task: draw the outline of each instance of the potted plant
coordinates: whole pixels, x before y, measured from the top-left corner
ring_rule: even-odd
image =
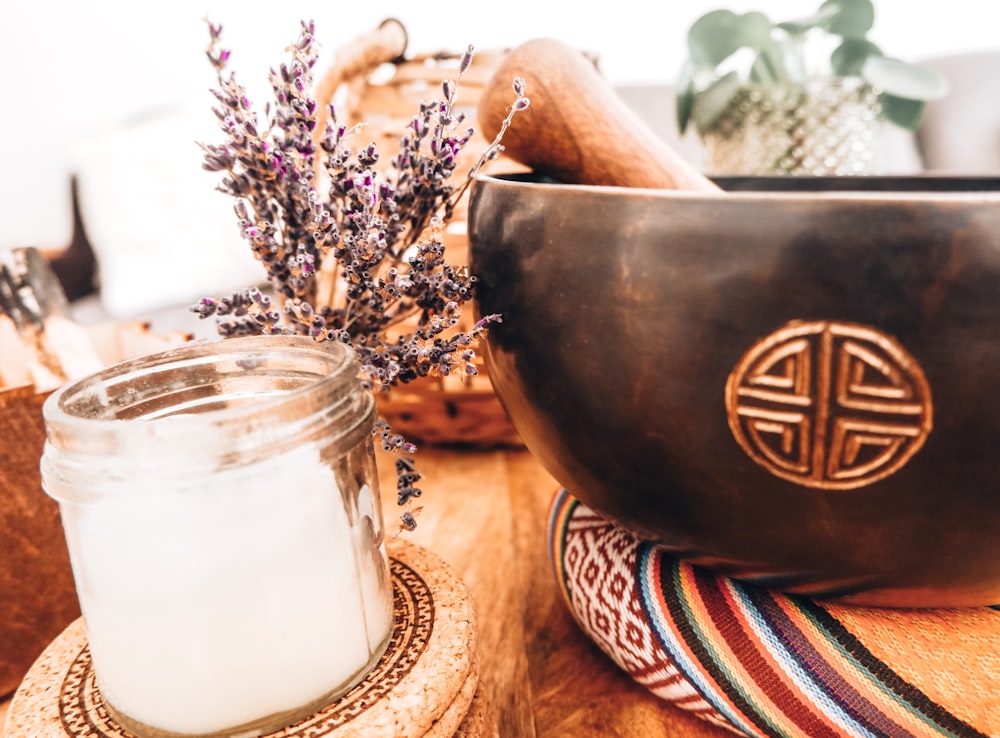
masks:
[[[690,26],[687,37],[688,56],[682,67],[677,84],[677,123],[682,134],[693,123],[706,148],[705,169],[713,174],[872,174],[874,144],[883,121],[910,131],[918,128],[927,102],[947,93],[947,80],[935,70],[886,55],[868,36],[874,24],[875,12],[871,0],[825,0],[812,16],[776,23],[759,10],[740,14],[722,8],[702,15]]]

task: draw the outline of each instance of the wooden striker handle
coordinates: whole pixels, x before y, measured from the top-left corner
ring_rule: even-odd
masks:
[[[488,141],[495,137],[513,100],[512,82],[516,76],[526,79],[525,94],[530,100],[529,108],[515,116],[503,139],[506,156],[564,183],[709,191],[720,192],[718,187],[683,159],[629,108],[595,67],[582,53],[558,40],[537,38],[514,49],[497,68],[484,90],[477,105],[479,127]]]

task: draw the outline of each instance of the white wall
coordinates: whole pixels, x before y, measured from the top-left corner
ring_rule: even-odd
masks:
[[[459,3],[371,2],[276,2],[266,5],[256,0],[168,0],[164,2],[78,2],[74,0],[8,0],[0,14],[0,91],[3,176],[0,180],[0,246],[21,245],[59,246],[69,238],[67,179],[74,142],[135,117],[189,102],[209,108],[210,69],[202,54],[206,37],[203,16],[224,24],[226,45],[234,50],[233,66],[251,90],[264,83],[267,66],[281,59],[284,46],[295,37],[299,18],[315,18],[318,37],[330,51],[389,16],[399,17],[410,30],[410,50],[460,49],[469,42],[482,49],[515,45],[536,36],[553,36],[598,55],[607,78],[617,83],[670,81],[682,59],[685,28],[703,11],[720,6],[740,10],[761,8],[777,19],[796,17],[815,7],[804,0],[669,1],[619,0],[600,4],[517,0]],[[1000,45],[1000,4],[994,0],[953,0],[940,6],[901,0],[879,0],[874,38],[891,54],[909,59]]]

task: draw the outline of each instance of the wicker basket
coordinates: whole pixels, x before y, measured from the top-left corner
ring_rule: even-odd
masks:
[[[316,97],[322,111],[334,100],[339,120],[347,124],[364,123],[364,140],[373,141],[387,163],[398,149],[400,139],[421,101],[439,94],[442,81],[456,77],[462,54],[448,51],[405,57],[406,32],[398,21],[388,20],[375,32],[339,50],[333,64],[318,84]],[[376,396],[380,412],[396,431],[417,443],[482,447],[523,445],[492,388],[485,366],[479,363],[479,375],[471,377],[425,377]],[[466,120],[475,127],[475,106],[483,89],[507,51],[476,52],[471,67],[463,74],[454,109],[465,113]],[[443,236],[449,263],[459,266],[468,262],[466,193],[446,226]],[[456,184],[464,178],[489,143],[479,132],[463,151],[454,175]],[[501,156],[487,165],[486,171],[518,171],[524,167]],[[463,317],[464,329],[472,325],[472,306],[466,304]]]

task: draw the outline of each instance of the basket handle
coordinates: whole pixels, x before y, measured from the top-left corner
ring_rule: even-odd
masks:
[[[408,39],[407,32],[402,22],[394,18],[387,18],[373,31],[357,37],[337,51],[332,66],[320,81],[316,89],[316,100],[318,104],[318,118],[314,136],[317,143],[321,140],[329,118],[329,105],[339,86],[344,82],[373,70],[382,64],[399,60],[405,55]]]

